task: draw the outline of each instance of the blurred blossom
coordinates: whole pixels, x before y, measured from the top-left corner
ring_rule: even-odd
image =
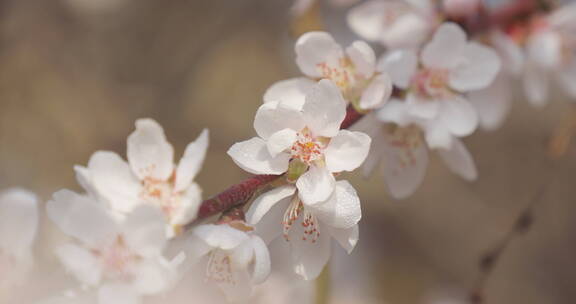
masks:
[[[0,302],[6,294],[9,298],[13,288],[24,284],[33,266],[32,246],[36,238],[38,227],[38,200],[35,194],[23,189],[17,188],[12,188],[0,192]]]

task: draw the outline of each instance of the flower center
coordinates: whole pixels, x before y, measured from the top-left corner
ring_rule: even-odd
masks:
[[[297,134],[297,139],[291,148],[291,152],[292,158],[301,160],[303,162],[309,165],[312,162],[321,159],[323,155],[324,144],[321,139],[315,138],[307,128],[305,128]]]
[[[115,242],[108,247],[103,249],[95,249],[91,251],[101,262],[103,266],[105,275],[110,278],[127,280],[130,279],[130,273],[132,265],[138,262],[141,258],[140,256],[130,250],[126,245],[122,237],[118,237]]]
[[[301,236],[302,241],[309,241],[312,243],[316,243],[320,235],[319,226],[317,220],[315,216],[305,209],[300,199],[295,195],[292,200],[289,206],[284,215],[282,224],[283,226],[283,236],[286,241],[290,241],[289,234],[290,230],[299,218],[301,214],[302,216],[300,225],[302,226],[303,232],[302,238]]]
[[[172,177],[167,181],[156,180],[150,177],[147,177],[142,181],[143,189],[140,196],[148,203],[159,206],[165,215],[171,218],[176,209],[180,204],[180,193],[174,192],[174,178]]]
[[[452,94],[452,92],[448,86],[448,70],[440,69],[422,69],[414,76],[413,81],[413,87],[416,92],[420,95],[425,97],[434,98],[441,98],[446,97]]]
[[[231,262],[230,257],[227,253],[221,250],[213,250],[210,254],[207,269],[206,277],[218,283],[225,283],[235,285],[236,282],[232,274],[232,266]]]

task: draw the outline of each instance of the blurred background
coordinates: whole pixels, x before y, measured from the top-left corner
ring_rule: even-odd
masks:
[[[95,150],[113,150],[125,156],[126,138],[133,130],[136,118],[152,117],[162,124],[179,157],[185,147],[204,127],[211,130],[209,154],[198,179],[206,198],[247,176],[225,153],[233,143],[253,136],[253,117],[266,88],[275,81],[299,75],[294,62],[293,44],[296,32],[320,26],[313,22],[295,23],[290,12],[291,0],[54,0],[50,1],[0,0],[0,188],[23,186],[36,192],[46,201],[54,191],[63,188],[79,189],[72,168],[74,164],[85,164]],[[360,242],[351,256],[335,247],[330,271],[332,276],[331,303],[388,303],[392,304],[465,303],[466,296],[477,280],[479,259],[508,233],[515,219],[546,184],[546,191],[534,208],[534,222],[527,234],[514,239],[486,284],[486,304],[560,304],[573,303],[576,298],[576,206],[574,202],[576,167],[574,151],[555,163],[545,160],[545,143],[572,105],[563,98],[556,98],[543,110],[531,109],[518,93],[512,114],[500,130],[491,133],[479,131],[465,140],[478,166],[479,181],[468,183],[451,174],[438,158],[434,157],[422,187],[410,199],[395,201],[387,194],[380,175],[366,180],[357,173],[347,175],[359,192],[363,205]],[[332,7],[323,2],[319,5],[324,27],[344,44],[356,39],[345,27],[345,8]],[[55,236],[44,218],[36,253],[40,261],[55,262],[52,252],[43,249]],[[14,304],[43,294],[48,283],[36,292],[28,292]],[[190,295],[182,294],[181,303],[189,303]],[[268,303],[282,303],[279,296]],[[289,280],[278,285],[294,284]]]

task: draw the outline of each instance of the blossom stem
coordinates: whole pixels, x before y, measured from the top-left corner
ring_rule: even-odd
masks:
[[[279,179],[285,175],[254,175],[237,184],[231,186],[222,192],[202,202],[199,209],[197,220],[201,220],[214,215],[227,211],[234,207],[239,206],[241,207],[248,203],[257,191]],[[350,105],[347,109],[346,116],[341,125],[342,130],[348,128],[358,121],[364,115],[354,110]],[[190,228],[194,223],[187,224],[186,228]]]

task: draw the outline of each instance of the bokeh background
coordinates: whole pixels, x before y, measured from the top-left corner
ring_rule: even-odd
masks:
[[[198,179],[206,198],[247,176],[225,153],[234,142],[254,136],[252,121],[265,89],[274,82],[299,74],[294,63],[293,45],[296,32],[320,25],[310,21],[295,23],[289,9],[292,3],[287,0],[52,0],[0,0],[0,188],[23,186],[37,192],[44,201],[55,191],[62,188],[78,189],[72,168],[74,164],[85,164],[95,150],[113,150],[125,156],[126,137],[132,132],[136,118],[151,117],[162,123],[179,156],[204,127],[210,129],[209,155]],[[337,247],[331,264],[332,286],[330,303],[387,303],[391,304],[462,303],[478,277],[478,264],[481,257],[507,234],[517,216],[546,184],[546,191],[533,210],[534,222],[527,234],[514,239],[486,284],[486,304],[569,304],[576,300],[576,220],[575,187],[576,165],[574,152],[553,163],[545,157],[545,143],[573,104],[557,95],[544,110],[531,109],[518,93],[512,114],[502,128],[495,132],[479,131],[465,140],[477,163],[480,180],[468,183],[451,174],[438,158],[433,157],[423,186],[409,199],[397,202],[388,195],[379,175],[364,180],[359,173],[348,174],[364,202],[360,242],[350,257]],[[356,38],[345,28],[345,8],[336,8],[322,3],[319,7],[324,27],[344,44]],[[56,237],[45,218],[36,251],[39,261],[55,262],[48,245]],[[30,291],[18,300],[42,294],[50,283],[36,293]],[[190,296],[182,293],[181,303],[192,303]],[[42,266],[47,278],[53,266]],[[282,303],[279,296],[269,303]]]

